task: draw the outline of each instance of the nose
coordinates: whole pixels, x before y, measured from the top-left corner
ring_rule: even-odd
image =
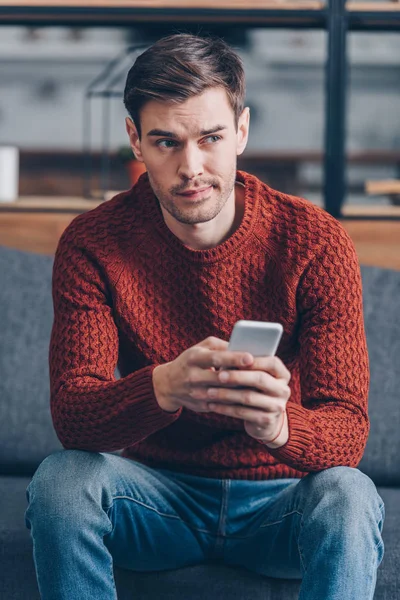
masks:
[[[203,162],[202,151],[198,148],[197,144],[193,145],[189,145],[182,151],[181,156],[178,172],[181,178],[190,180],[202,175],[204,171]]]

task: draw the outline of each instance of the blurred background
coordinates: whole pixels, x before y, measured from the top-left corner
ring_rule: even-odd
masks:
[[[99,201],[132,185],[126,161],[127,137],[124,126],[125,111],[122,95],[126,74],[135,57],[128,58],[113,89],[116,94],[111,98],[92,98],[90,119],[84,103],[89,86],[113,59],[135,44],[150,44],[161,36],[178,31],[218,34],[232,44],[244,60],[247,78],[247,104],[251,110],[251,127],[248,147],[239,161],[239,167],[258,176],[274,188],[303,197],[327,210],[324,186],[324,160],[326,148],[327,66],[336,51],[329,43],[329,22],[320,20],[305,28],[301,21],[301,9],[309,19],[311,5],[316,12],[339,7],[344,2],[288,2],[298,10],[286,28],[283,20],[252,22],[251,26],[241,25],[241,18],[224,19],[224,8],[231,5],[227,2],[213,2],[222,9],[206,22],[182,18],[141,18],[140,22],[118,23],[110,26],[81,18],[70,24],[56,14],[45,24],[26,17],[24,25],[0,13],[0,146],[16,146],[19,151],[18,201],[21,208],[82,210],[80,202],[88,198]],[[347,73],[344,77],[345,171],[346,188],[339,217],[399,219],[400,139],[400,6],[398,2],[351,2],[347,8],[386,12],[386,24],[382,27],[378,18],[350,28],[346,36]],[[274,0],[272,8],[284,5],[287,0]],[[3,212],[10,207],[0,203]],[[389,23],[392,12],[397,19]],[[105,95],[112,89],[104,87]]]

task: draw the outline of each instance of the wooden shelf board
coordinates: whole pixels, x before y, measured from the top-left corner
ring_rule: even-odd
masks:
[[[400,180],[370,180],[365,182],[365,190],[368,195],[400,195]]]
[[[181,0],[55,0],[0,0],[0,6],[28,8],[78,8],[82,9],[87,8],[147,8],[159,8],[166,9],[170,8],[193,9],[205,8],[220,9],[241,9],[246,10],[257,9],[274,10],[278,9],[289,10],[320,10],[325,8],[325,2],[321,0],[203,0],[188,0],[184,2]]]
[[[400,2],[359,2],[351,1],[346,3],[346,7],[347,11],[352,12],[400,12]]]
[[[347,204],[342,207],[342,214],[345,216],[377,216],[400,217],[400,206],[384,205],[352,205]]]
[[[17,211],[39,211],[44,212],[47,210],[53,212],[62,212],[66,211],[71,212],[84,212],[92,209],[98,206],[103,201],[99,200],[90,200],[78,197],[49,197],[26,196],[18,198],[15,202],[0,202],[0,212]]]

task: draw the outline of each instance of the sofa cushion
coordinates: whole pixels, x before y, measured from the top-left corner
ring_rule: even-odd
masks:
[[[371,374],[369,401],[370,433],[364,454],[358,468],[368,475],[377,485],[400,485],[400,373],[400,271],[362,266],[363,294],[365,323]]]
[[[51,290],[51,282],[53,258],[48,256],[24,252],[0,246],[0,315],[1,321],[0,354],[0,473],[32,473],[41,461],[50,453],[62,447],[52,426],[49,405],[49,384],[48,355],[49,341],[53,317]]]

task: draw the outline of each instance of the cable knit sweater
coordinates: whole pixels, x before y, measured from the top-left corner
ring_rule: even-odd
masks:
[[[104,452],[122,450],[123,456],[156,468],[169,469],[206,477],[257,480],[305,476],[309,472],[341,465],[356,467],[362,458],[369,431],[367,407],[369,366],[364,327],[360,270],[353,243],[339,222],[309,201],[275,191],[252,175],[238,171],[236,179],[245,185],[245,207],[242,222],[230,238],[211,250],[194,250],[184,245],[167,227],[146,175],[130,190],[73,219],[60,238],[53,267],[54,320],[50,345],[51,412],[56,433],[65,448]],[[289,439],[285,445],[273,450],[246,434],[242,420],[213,413],[197,413],[182,407],[175,414],[162,411],[155,398],[151,375],[155,366],[174,359],[187,348],[212,335],[228,341],[234,323],[240,319],[282,322],[284,332],[277,354],[291,372],[291,396],[287,405]]]

